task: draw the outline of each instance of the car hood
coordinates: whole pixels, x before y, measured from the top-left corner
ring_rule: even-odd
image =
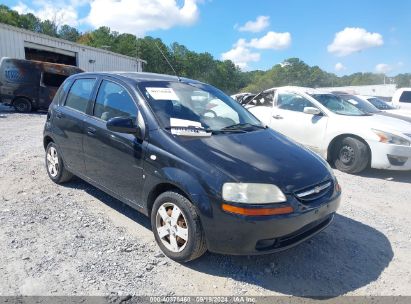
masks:
[[[211,166],[216,167],[230,179],[237,182],[264,183],[270,183],[279,186],[284,192],[289,193],[319,183],[332,177],[324,161],[319,156],[270,129],[265,129],[244,133],[230,133],[213,135],[207,138],[190,139],[182,137],[175,138],[183,147],[207,162]]]
[[[367,116],[345,116],[339,115],[339,123],[342,123],[346,125],[357,126],[362,128],[367,127],[371,129],[375,129],[388,132],[395,133],[400,133],[402,134],[407,133],[411,133],[411,123],[408,122],[401,119],[396,118],[378,114],[375,114]]]

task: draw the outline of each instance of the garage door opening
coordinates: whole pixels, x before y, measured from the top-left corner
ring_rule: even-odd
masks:
[[[57,53],[44,50],[35,49],[33,48],[25,47],[25,58],[28,60],[33,60],[49,62],[69,65],[76,66],[76,58],[77,57],[64,54]]]

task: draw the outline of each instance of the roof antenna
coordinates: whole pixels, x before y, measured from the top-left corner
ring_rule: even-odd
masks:
[[[154,40],[154,42],[157,48],[164,58],[173,71],[179,82],[181,82],[181,80],[176,71],[170,62],[161,49],[157,43],[158,42]]]

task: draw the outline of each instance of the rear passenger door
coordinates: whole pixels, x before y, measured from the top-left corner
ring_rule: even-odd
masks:
[[[96,78],[79,78],[74,81],[71,86],[63,104],[56,108],[53,123],[55,139],[60,149],[68,169],[74,173],[81,174],[85,173],[83,150],[84,123],[88,106],[93,95],[94,89],[96,82]]]
[[[95,182],[124,199],[134,204],[141,205],[140,200],[140,195],[143,182],[143,171],[142,167],[143,153],[143,142],[133,134],[124,134],[111,131],[106,128],[106,122],[110,119],[116,117],[131,117],[137,125],[138,108],[132,97],[124,85],[113,80],[103,79],[100,85],[93,108],[85,123],[85,130],[84,151],[87,176]]]

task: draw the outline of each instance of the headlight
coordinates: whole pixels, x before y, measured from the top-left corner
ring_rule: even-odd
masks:
[[[397,145],[410,146],[410,142],[404,138],[401,137],[390,133],[374,129],[371,130],[379,137],[379,141],[385,143],[393,144]]]
[[[277,203],[286,202],[286,197],[282,191],[276,186],[271,184],[247,183],[224,183],[222,191],[222,196],[225,201],[232,202],[254,204],[260,204]]]

